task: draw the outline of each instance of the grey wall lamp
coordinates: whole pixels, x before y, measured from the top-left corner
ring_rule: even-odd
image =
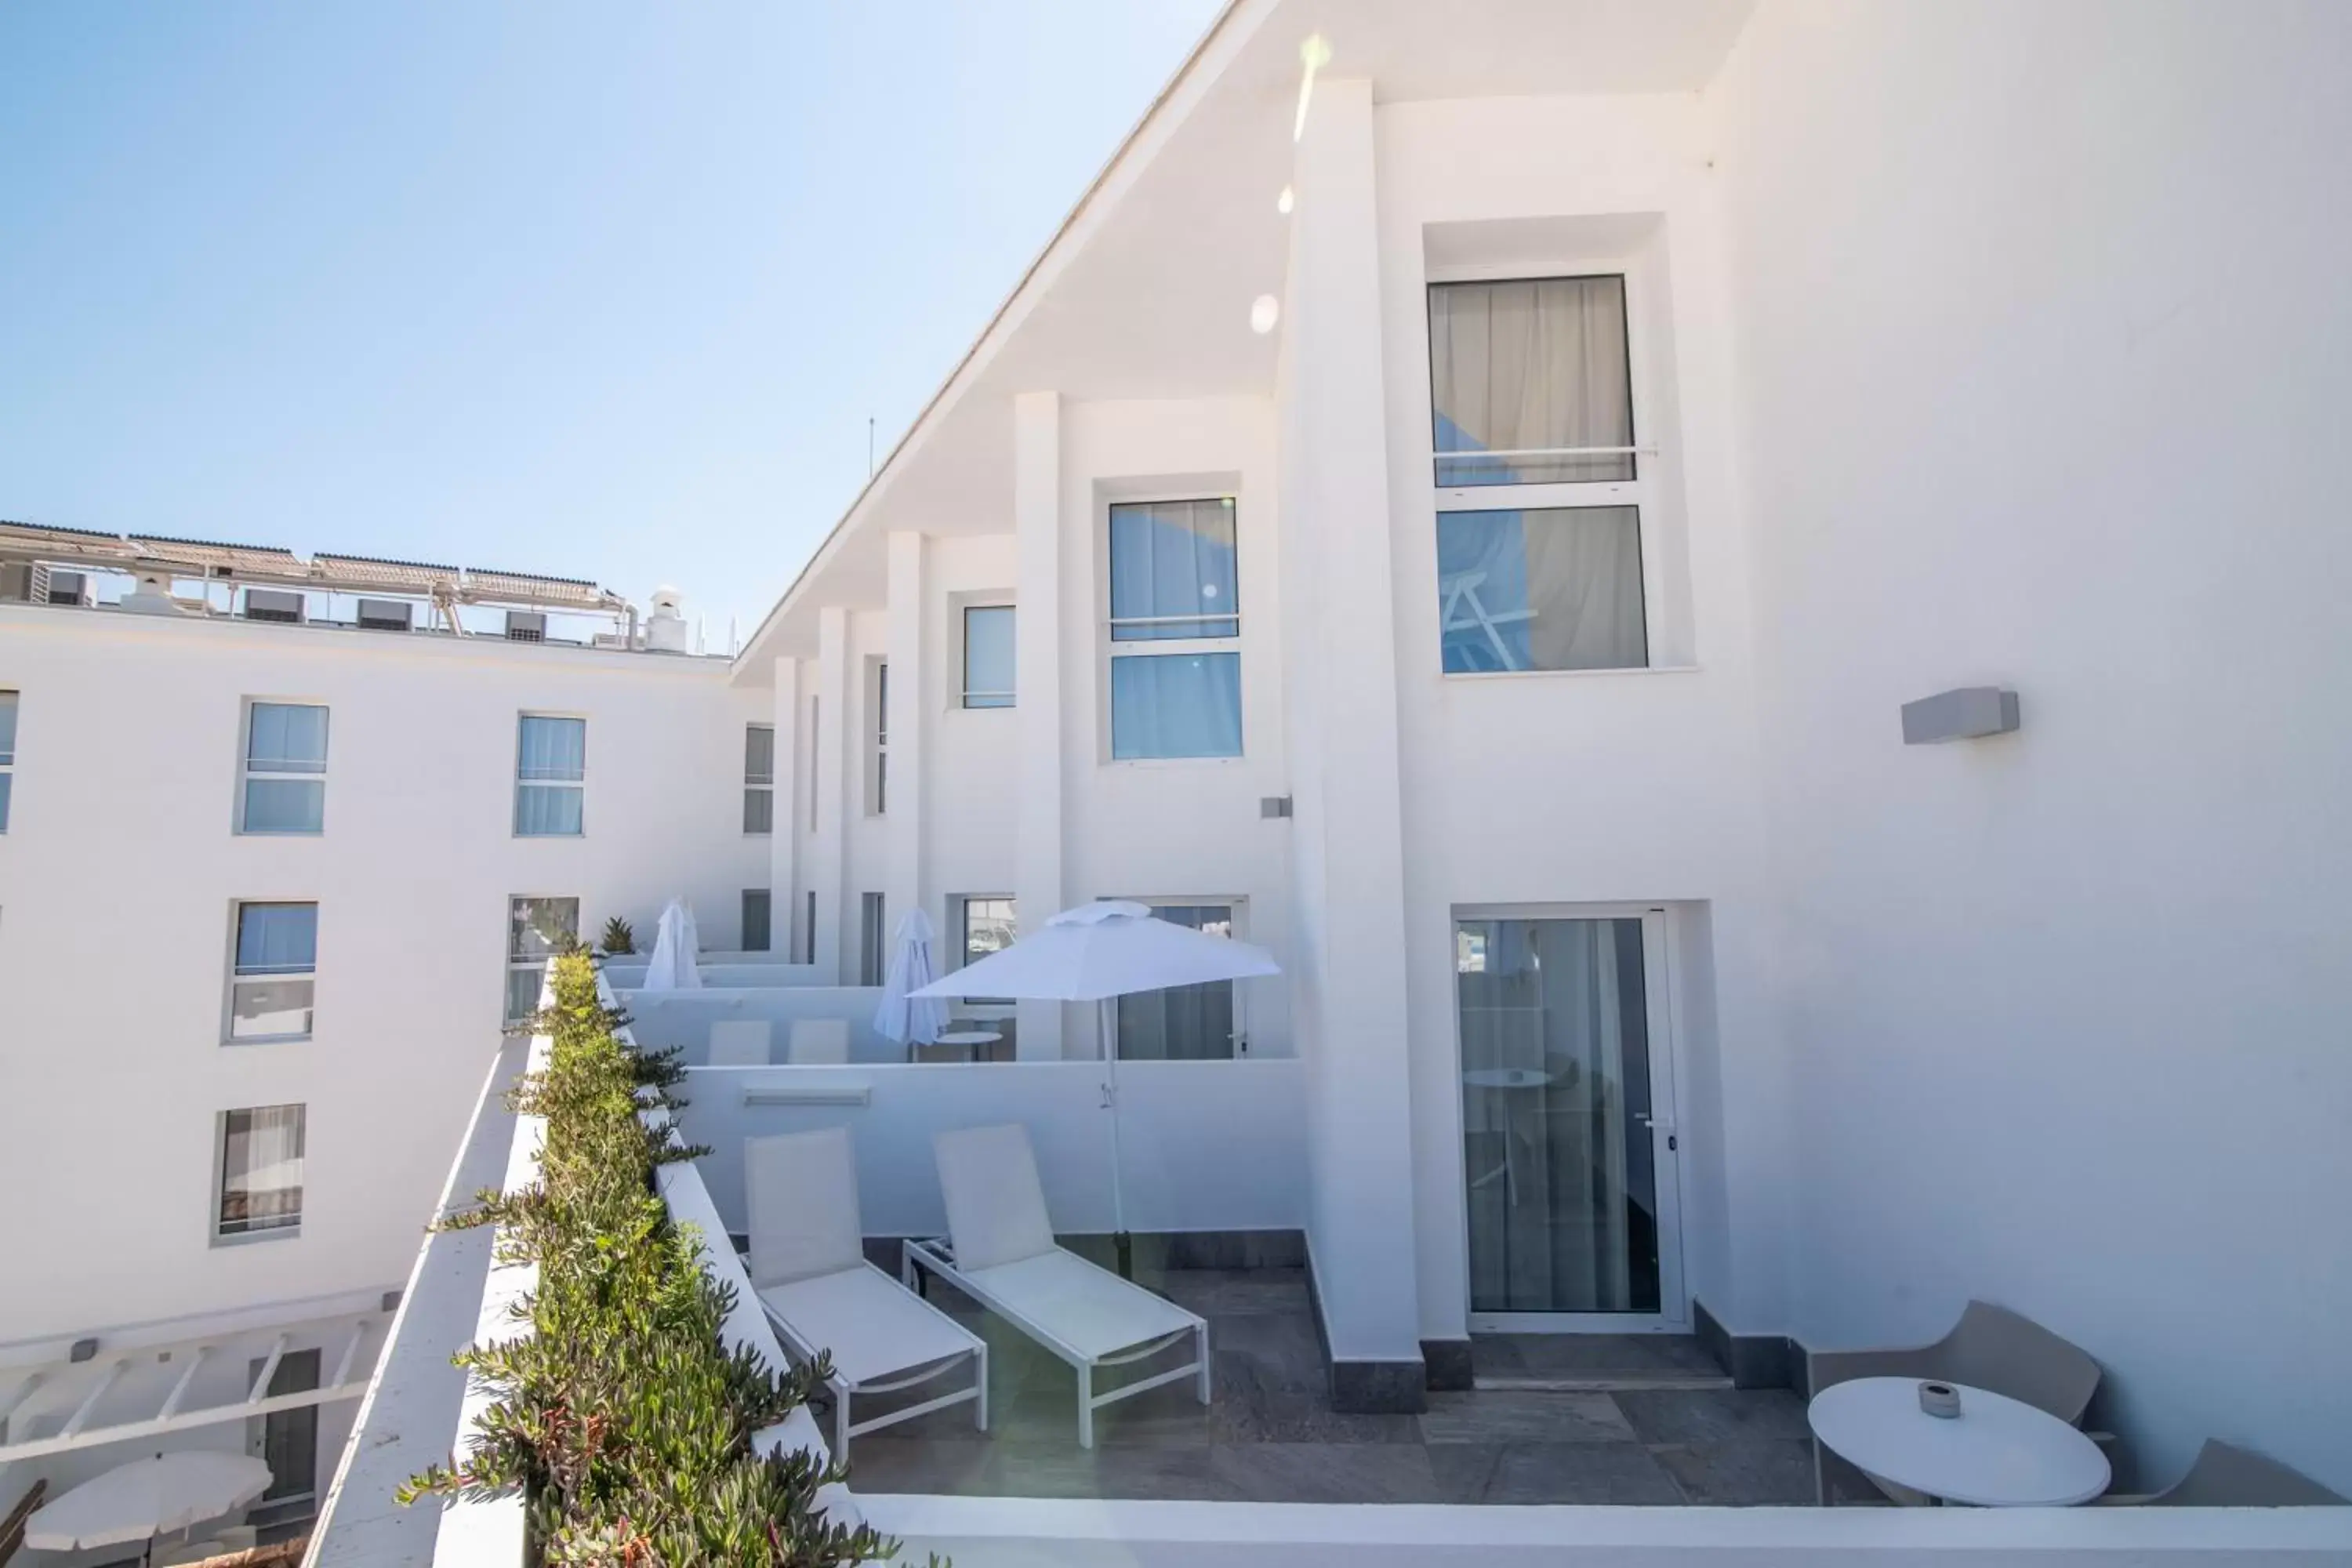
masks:
[[[1901,710],[1904,743],[1915,745],[1987,737],[2014,731],[2020,728],[2019,700],[2016,691],[1995,687],[1974,687],[1951,689],[1904,704]]]

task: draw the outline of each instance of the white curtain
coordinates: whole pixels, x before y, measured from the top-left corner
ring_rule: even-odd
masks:
[[[1448,672],[1643,668],[1647,661],[1639,514],[1634,506],[1444,512],[1439,515],[1438,541],[1443,665]]]
[[[1110,510],[1110,612],[1115,640],[1147,640],[1234,637],[1237,632],[1234,504],[1230,498],[1156,503],[1114,505]],[[1117,625],[1139,620],[1161,623]],[[1198,616],[1198,620],[1166,620]]]
[[[1632,479],[1634,471],[1631,456],[1447,462],[1445,453],[1633,445],[1623,279],[1607,276],[1435,285],[1429,293],[1434,442],[1442,484],[1589,482]]]
[[[1112,749],[1114,759],[1237,756],[1242,750],[1240,658],[1235,652],[1118,657],[1111,659]]]

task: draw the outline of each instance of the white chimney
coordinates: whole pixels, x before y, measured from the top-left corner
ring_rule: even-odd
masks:
[[[167,574],[155,572],[142,572],[137,574],[136,588],[119,602],[119,609],[131,613],[163,616],[181,616],[184,609],[170,595],[171,580]]]
[[[675,587],[663,586],[652,595],[652,610],[646,626],[646,647],[650,651],[684,654],[688,648],[688,624],[682,613],[682,595]]]

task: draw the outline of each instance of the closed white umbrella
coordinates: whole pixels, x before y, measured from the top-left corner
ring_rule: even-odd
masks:
[[[680,900],[674,899],[665,908],[658,921],[656,938],[642,988],[648,990],[676,990],[702,988],[697,963],[699,943],[692,910]]]
[[[73,1551],[149,1540],[230,1512],[258,1498],[270,1485],[273,1473],[260,1459],[218,1450],[182,1450],[134,1461],[104,1473],[64,1494],[29,1516],[23,1543],[42,1551]]]
[[[874,1017],[874,1027],[885,1037],[902,1045],[936,1042],[949,1017],[946,1003],[935,996],[915,994],[932,982],[937,974],[930,950],[935,931],[920,908],[911,910],[899,921],[885,980],[883,998]]]
[[[1124,1219],[1118,1100],[1118,1057],[1111,1004],[1118,996],[1184,985],[1280,973],[1273,956],[1261,947],[1160,921],[1143,904],[1123,901],[1099,901],[1057,913],[1034,934],[911,993],[915,996],[986,996],[1097,1002],[1106,1068],[1105,1099],[1109,1110],[1116,1239],[1122,1274],[1129,1271],[1129,1246]]]

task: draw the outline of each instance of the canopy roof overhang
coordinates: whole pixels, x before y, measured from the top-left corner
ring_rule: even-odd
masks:
[[[1710,81],[1751,12],[1753,0],[1232,0],[737,658],[738,683],[766,685],[775,658],[814,657],[818,605],[879,607],[886,595],[885,535],[907,528],[936,535],[1002,532],[1012,527],[1013,396],[1049,389],[1070,400],[1169,399],[1272,394],[1279,334],[1254,334],[1248,321],[1253,299],[1281,292],[1288,238],[1276,198],[1290,177],[1303,41],[1319,33],[1331,47],[1322,78],[1370,79],[1377,101],[1696,91]]]

